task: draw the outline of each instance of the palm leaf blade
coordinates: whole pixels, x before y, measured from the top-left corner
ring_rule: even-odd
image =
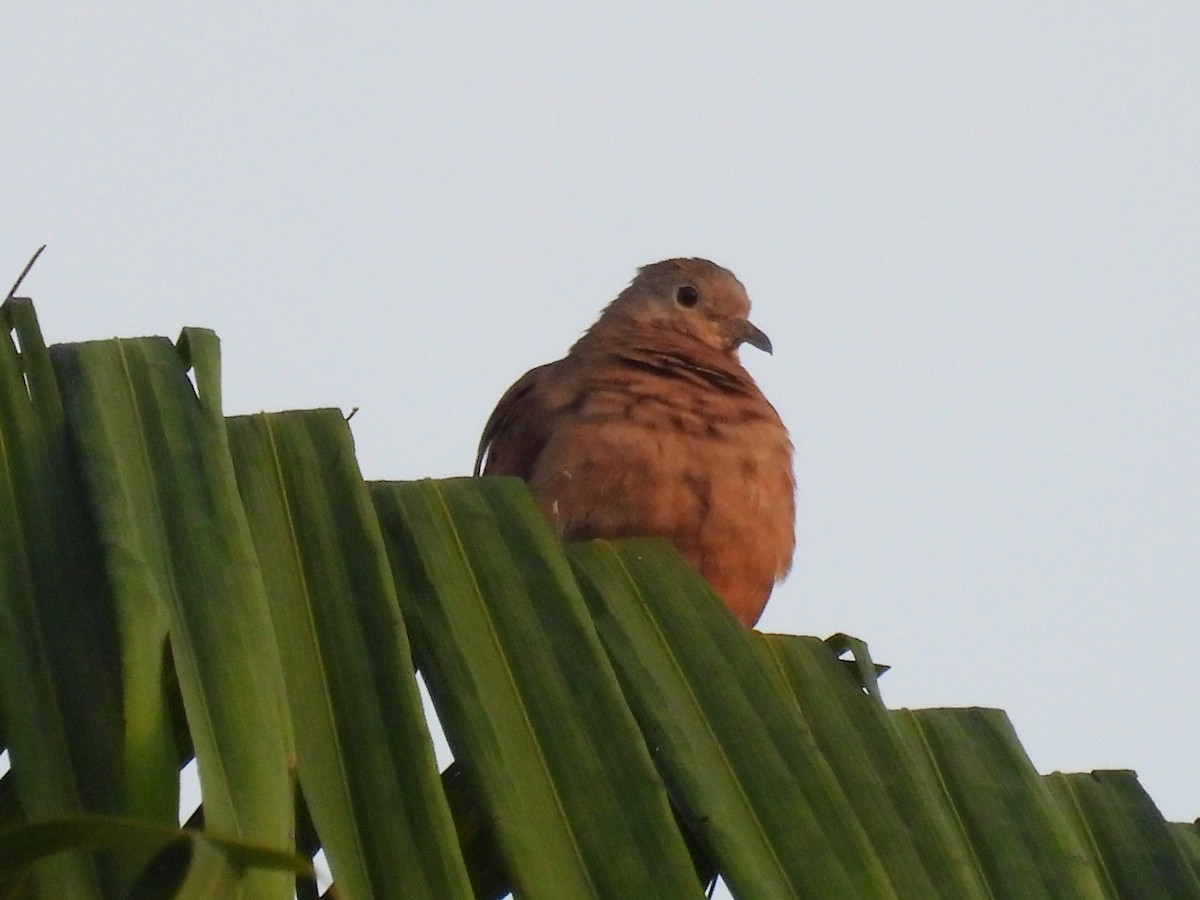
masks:
[[[453,480],[439,482],[375,483],[372,487],[406,618],[415,634],[415,649],[452,746],[484,805],[520,897],[700,897],[699,885],[662,789],[594,631],[565,560],[523,485],[511,479]]]

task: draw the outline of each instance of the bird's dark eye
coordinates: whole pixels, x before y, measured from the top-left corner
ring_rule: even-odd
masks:
[[[700,298],[699,291],[693,285],[684,285],[677,288],[675,299],[678,304],[686,308],[692,308],[696,306]]]

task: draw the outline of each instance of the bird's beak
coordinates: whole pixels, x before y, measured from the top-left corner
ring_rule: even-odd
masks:
[[[771,341],[767,335],[757,327],[747,320],[743,323],[740,336],[741,341],[749,344],[769,354],[773,354],[773,349]]]

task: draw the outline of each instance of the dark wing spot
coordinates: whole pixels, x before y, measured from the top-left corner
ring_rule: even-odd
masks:
[[[710,480],[689,472],[684,475],[684,481],[697,501],[698,509],[698,525],[707,521],[710,515],[712,506]]]

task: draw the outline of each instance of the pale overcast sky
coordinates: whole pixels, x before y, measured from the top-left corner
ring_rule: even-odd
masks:
[[[361,407],[352,423],[365,476],[391,479],[468,473],[481,426],[500,393],[526,369],[559,356],[643,262],[699,254],[732,268],[747,286],[776,354],[742,356],[791,429],[797,448],[799,508],[797,564],[759,624],[767,631],[860,635],[892,670],[881,683],[890,706],[985,705],[1005,708],[1040,771],[1133,768],[1166,815],[1184,821],[1200,815],[1198,651],[1200,647],[1200,12],[1190,3],[655,4],[211,3],[8,3],[0,13],[1,276],[7,286],[39,243],[50,246],[26,283],[50,342],[214,328],[223,339],[225,406],[230,413],[318,406]]]

